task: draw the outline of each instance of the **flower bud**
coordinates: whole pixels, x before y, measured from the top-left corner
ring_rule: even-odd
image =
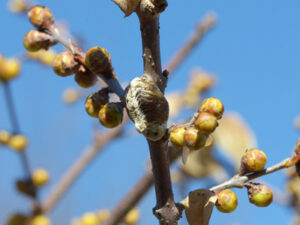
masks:
[[[241,162],[241,168],[242,172],[258,172],[264,169],[265,166],[267,162],[267,158],[264,152],[258,149],[254,149],[256,148],[246,151],[242,157]]]
[[[48,170],[42,169],[38,169],[34,170],[31,176],[32,183],[37,187],[39,187],[45,185],[47,182],[48,184],[49,179],[49,175],[47,171]]]
[[[36,215],[38,216],[34,216],[30,222],[30,224],[28,225],[51,225],[51,223],[49,219],[44,215]]]
[[[138,208],[134,208],[130,210],[126,215],[123,221],[125,224],[129,225],[133,225],[137,223],[140,217],[140,214]]]
[[[78,67],[78,63],[76,62],[72,53],[68,52],[65,52],[58,54],[55,58],[52,64],[52,67],[55,73],[60,76],[64,76],[63,77],[71,75],[76,72]]]
[[[202,111],[202,112],[200,111],[196,119],[194,124],[197,129],[203,133],[209,134],[213,132],[218,125],[217,118],[213,115],[207,112]]]
[[[42,6],[38,5],[33,7],[28,11],[28,17],[32,25],[41,30],[49,29],[54,22],[54,18],[49,8]]]
[[[0,144],[7,145],[10,139],[11,135],[8,131],[4,130],[1,130],[0,133]]]
[[[215,97],[211,97],[204,100],[200,107],[200,111],[204,111],[210,113],[216,117],[217,119],[221,119],[222,116],[224,111],[224,107],[222,102],[216,98]]]
[[[20,64],[19,60],[18,60],[14,58],[9,59],[5,59],[3,58],[0,62],[0,80],[6,82],[18,76],[20,72],[21,68],[21,64]]]
[[[16,13],[23,13],[27,12],[30,6],[29,5],[29,1],[25,0],[10,0],[8,4],[8,6],[11,12]]]
[[[184,138],[185,128],[182,126],[178,126],[180,127],[176,127],[171,130],[170,135],[170,141],[174,146],[179,147],[183,147],[185,146],[184,142]]]
[[[83,88],[88,88],[94,85],[96,81],[97,80],[95,75],[92,72],[82,65],[81,65],[78,70],[75,74],[75,80],[78,85]]]
[[[111,68],[111,59],[110,55],[106,50],[106,49],[99,47],[93,47],[86,52],[85,61],[86,64],[89,69],[95,73],[100,74],[102,74],[109,71]]]
[[[56,43],[50,35],[46,33],[34,30],[30,30],[25,36],[23,40],[24,47],[28,50],[28,51],[33,52],[37,51],[41,49],[46,49],[46,50],[53,45],[56,44]]]
[[[191,127],[186,130],[184,134],[184,142],[187,147],[191,150],[197,150],[205,146],[206,140],[207,140],[207,136],[198,131],[196,128]]]
[[[235,193],[232,191],[228,189],[222,191],[218,194],[218,198],[216,202],[216,206],[218,210],[222,212],[227,213],[233,212],[236,208],[238,204],[238,199]]]
[[[87,97],[85,104],[85,109],[88,114],[93,117],[98,118],[99,114],[99,112],[102,106],[108,103],[109,98],[108,94],[108,90],[109,89],[105,88]]]
[[[28,179],[19,179],[21,180],[17,180],[16,184],[15,184],[18,191],[21,193],[31,197],[35,197],[36,196],[36,192],[32,184],[32,181]]]
[[[108,103],[101,107],[101,108],[99,112],[99,120],[102,125],[107,128],[112,128],[117,126],[121,124],[123,117],[123,108],[121,104],[119,103]]]
[[[97,215],[99,223],[98,221],[99,225],[100,224],[107,220],[109,218],[110,212],[108,209],[100,209],[102,210],[97,211]]]
[[[265,207],[271,204],[273,199],[273,193],[271,189],[270,189],[265,185],[259,184],[261,185],[251,185],[250,189],[249,187],[248,189],[248,193],[249,201],[255,205],[259,207]]]
[[[23,150],[27,147],[28,143],[28,139],[23,135],[15,135],[11,137],[8,143],[8,146],[13,149],[19,152],[25,151]]]
[[[10,216],[6,224],[9,225],[27,225],[29,220],[30,219],[26,216],[22,214],[16,213],[18,214],[12,214],[14,215]]]
[[[98,216],[94,213],[86,213],[81,217],[80,221],[80,225],[97,225],[99,224],[99,220]]]

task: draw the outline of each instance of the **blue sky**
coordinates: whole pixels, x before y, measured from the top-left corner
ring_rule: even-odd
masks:
[[[253,1],[230,0],[226,1],[206,0],[190,1],[169,1],[169,6],[161,16],[161,54],[164,65],[191,33],[200,19],[209,11],[214,11],[218,17],[217,25],[176,72],[168,84],[167,91],[172,91],[184,88],[188,80],[189,71],[196,66],[216,75],[218,79],[218,86],[210,93],[222,100],[226,110],[240,112],[256,134],[259,148],[267,152],[269,165],[276,163],[289,155],[300,134],[293,128],[293,120],[300,112],[299,98],[300,70],[299,64],[300,48],[300,17],[299,12],[300,2],[296,0],[284,1],[277,0]],[[41,191],[41,197],[46,195],[65,169],[68,168],[90,142],[94,121],[85,114],[82,101],[71,107],[64,105],[61,100],[62,90],[76,85],[72,77],[64,78],[58,77],[48,68],[32,62],[23,65],[21,76],[11,84],[22,131],[31,138],[28,153],[32,167],[44,167],[51,172],[52,182]],[[70,219],[83,213],[105,207],[112,208],[137,180],[143,174],[148,153],[146,142],[142,136],[136,135],[122,138],[106,147],[101,156],[97,157],[69,191],[52,213],[53,224],[67,224]],[[84,50],[97,45],[104,47],[111,53],[113,66],[122,83],[142,74],[141,45],[138,21],[134,14],[125,19],[117,6],[109,0],[71,1],[38,1],[38,3],[50,7],[56,19],[65,21],[73,35],[83,37],[85,41]],[[236,223],[246,225],[281,224],[289,224],[293,212],[275,203],[267,208],[257,208],[249,204],[244,190],[237,191],[240,202],[238,209],[233,214],[221,214],[215,210],[212,217],[212,224],[230,225]],[[17,194],[13,187],[16,178],[22,176],[22,172],[17,155],[6,149],[0,149],[0,223],[3,224],[7,215],[12,212],[25,210],[29,207],[27,199]],[[8,57],[22,54],[24,50],[22,43],[23,36],[32,28],[26,17],[9,13],[5,0],[0,5],[0,28],[1,34],[0,53]],[[139,205],[143,209],[141,224],[151,224],[156,223],[151,210],[155,203],[153,189]],[[0,128],[10,129],[3,94],[3,89],[0,84]],[[283,171],[265,178],[267,182],[279,188],[284,188],[285,180]],[[194,182],[189,190],[200,188]],[[60,45],[56,50],[62,50]]]

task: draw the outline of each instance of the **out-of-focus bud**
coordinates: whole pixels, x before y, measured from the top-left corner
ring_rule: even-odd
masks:
[[[69,52],[64,52],[59,54],[55,57],[55,58],[52,64],[52,67],[54,71],[57,75],[65,77],[73,74],[77,71],[79,65],[78,64],[74,58],[73,54]]]
[[[6,82],[18,76],[20,72],[21,68],[21,64],[19,60],[14,58],[7,59],[3,58],[0,61],[0,80],[3,80],[1,81]]]
[[[273,199],[273,193],[271,189],[270,189],[265,185],[259,184],[261,185],[251,185],[250,189],[249,187],[248,189],[248,193],[249,201],[255,205],[259,207],[265,207],[271,204]]]
[[[214,97],[212,97],[204,100],[200,107],[200,111],[204,111],[210,113],[216,117],[217,119],[221,119],[222,116],[224,111],[224,107],[222,102],[218,99]]]
[[[232,191],[228,189],[222,191],[218,194],[218,198],[216,202],[216,206],[218,210],[222,212],[227,213],[233,212],[236,208],[238,204],[238,199],[235,193]]]
[[[86,213],[81,217],[80,222],[80,224],[83,225],[98,225],[99,223],[99,219],[97,215],[98,214],[92,213]]]
[[[123,107],[121,103],[108,103],[101,107],[101,108],[99,112],[99,120],[102,125],[107,128],[112,128],[117,126],[121,124],[122,123],[123,115]]]
[[[14,215],[10,216],[6,224],[9,225],[27,225],[29,220],[29,217],[22,214],[16,213],[17,214],[12,214]]]
[[[205,146],[206,140],[207,140],[207,136],[198,131],[196,128],[192,127],[187,129],[186,130],[184,134],[184,142],[187,147],[191,150],[197,150]]]
[[[170,141],[174,146],[179,147],[183,147],[185,146],[184,142],[184,138],[185,128],[183,126],[180,126],[173,128],[170,133]]]
[[[11,135],[8,131],[4,130],[1,130],[0,133],[0,144],[7,145],[9,142]]]
[[[78,85],[83,88],[88,88],[94,85],[96,81],[96,77],[92,72],[82,65],[81,65],[78,70],[75,74],[75,80]]]
[[[208,134],[212,133],[216,128],[218,125],[217,118],[213,115],[210,113],[202,111],[201,113],[200,111],[196,119],[194,124],[197,129],[201,132]]]
[[[106,73],[110,71],[111,69],[111,58],[110,54],[106,51],[106,49],[99,47],[93,47],[86,52],[85,61],[86,64],[89,69],[95,73],[100,74]]]
[[[42,49],[36,52],[27,52],[27,56],[28,58],[37,60],[42,63],[46,65],[52,65],[53,62],[56,56],[56,52],[54,50],[50,49],[46,50]]]
[[[75,88],[70,88],[66,89],[63,93],[63,97],[62,95],[63,101],[63,102],[67,104],[71,104],[77,101],[81,96],[81,91],[79,89]]]
[[[40,187],[46,184],[47,182],[48,184],[49,178],[49,173],[46,171],[48,170],[42,169],[41,168],[39,169],[34,170],[31,176],[32,182],[36,187]]]
[[[54,22],[54,18],[52,13],[49,8],[42,6],[38,5],[33,7],[28,11],[28,17],[32,25],[41,30],[45,30],[49,29]]]
[[[98,218],[98,223],[100,224],[108,219],[109,215],[110,215],[110,211],[107,209],[102,209],[100,210],[96,213]]]
[[[30,225],[51,225],[51,223],[49,219],[44,215],[36,215],[38,216],[34,216],[30,222]]]
[[[13,149],[19,152],[23,152],[24,150],[28,145],[28,139],[23,135],[15,135],[11,137],[8,143],[8,146]]]
[[[140,217],[140,213],[138,209],[139,208],[134,208],[130,210],[126,215],[123,221],[125,224],[129,225],[133,225],[137,223]]]
[[[41,49],[47,49],[57,43],[53,40],[52,36],[46,33],[34,30],[30,30],[25,36],[23,40],[24,47],[28,50],[28,51],[33,52],[37,51]]]
[[[24,13],[28,11],[26,10],[28,10],[30,6],[29,7],[29,2],[26,0],[10,0],[8,3],[8,7],[11,12],[18,13]]]
[[[267,162],[267,158],[264,152],[258,149],[254,148],[244,152],[246,153],[242,156],[241,163],[241,167],[242,173],[247,172],[258,172],[264,169],[265,166]]]
[[[108,93],[109,93],[107,88],[105,88],[87,97],[85,104],[85,108],[87,113],[91,116],[97,118],[99,117],[99,112],[102,106],[108,103],[109,98]]]

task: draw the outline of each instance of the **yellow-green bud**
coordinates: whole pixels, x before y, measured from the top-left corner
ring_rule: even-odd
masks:
[[[28,139],[23,135],[15,135],[11,137],[8,143],[8,146],[13,149],[19,152],[25,151],[23,150],[27,147],[28,143]]]
[[[24,47],[28,50],[28,51],[33,52],[43,49],[45,49],[47,50],[48,48],[56,43],[50,35],[46,33],[34,30],[30,30],[25,36],[23,40]]]
[[[222,116],[224,111],[224,107],[222,102],[218,99],[214,97],[212,97],[204,100],[200,107],[200,111],[204,111],[213,114],[217,119],[221,119]]]
[[[265,207],[271,204],[273,199],[273,193],[271,189],[270,189],[265,185],[259,184],[261,185],[253,185],[249,188],[248,189],[248,193],[249,201],[255,205],[259,207]]]
[[[27,225],[29,220],[30,219],[26,216],[22,214],[16,213],[18,214],[12,214],[14,215],[10,216],[6,224],[9,225]]]
[[[73,54],[69,52],[64,52],[59,54],[55,57],[55,58],[52,64],[52,67],[55,73],[60,76],[67,76],[71,75],[77,71],[79,65],[78,64],[74,58]]]
[[[238,199],[235,193],[232,191],[228,189],[222,191],[218,194],[218,198],[216,202],[216,206],[218,210],[222,212],[227,213],[233,212],[236,208],[238,204]]]
[[[34,216],[30,222],[30,225],[51,225],[51,223],[49,219],[44,215],[36,215],[38,216]]]
[[[99,220],[98,216],[94,213],[86,213],[81,217],[80,221],[80,225],[97,225],[99,224]]]
[[[123,221],[125,224],[129,225],[133,225],[137,223],[140,217],[140,214],[138,208],[134,208],[130,210],[126,215]]]
[[[213,115],[210,113],[202,111],[202,112],[200,111],[196,119],[194,124],[195,126],[200,132],[208,134],[212,133],[216,128],[218,125],[217,118]]]
[[[184,142],[187,147],[191,150],[197,150],[205,146],[206,140],[207,140],[207,136],[198,131],[196,128],[192,127],[186,130],[184,134]]]
[[[19,60],[18,60],[14,58],[8,59],[4,59],[3,57],[0,62],[0,80],[6,82],[18,76],[20,72],[21,68],[21,64],[20,64]]]
[[[93,117],[98,118],[99,116],[99,112],[102,106],[108,103],[109,98],[108,93],[108,89],[105,88],[87,97],[85,104],[85,109],[88,114]]]
[[[28,11],[28,17],[32,25],[41,30],[49,29],[54,22],[54,18],[49,8],[42,6],[38,5],[33,7]]]
[[[89,69],[95,73],[100,74],[102,74],[110,71],[111,69],[111,59],[110,55],[106,50],[106,49],[99,47],[93,47],[86,52],[85,61],[86,64]]]
[[[170,141],[174,146],[179,147],[183,147],[185,146],[184,142],[184,138],[185,128],[182,126],[178,126],[180,127],[176,127],[171,130],[170,135]]]
[[[108,103],[101,107],[101,108],[99,112],[99,120],[102,125],[107,128],[112,128],[117,126],[121,124],[123,117],[123,108],[121,104],[117,103]]]
[[[75,80],[78,85],[83,88],[88,88],[94,85],[96,81],[96,76],[89,70],[85,67],[81,65],[78,70],[75,74]]]
[[[1,130],[0,133],[0,144],[7,145],[10,139],[11,135],[8,131],[4,130]]]
[[[264,169],[265,166],[267,162],[267,158],[264,152],[258,149],[254,148],[245,152],[241,160],[241,166],[242,172],[258,172]]]
[[[31,176],[32,183],[37,187],[40,187],[46,184],[47,182],[48,184],[49,178],[49,173],[46,171],[48,170],[42,169],[41,168],[39,169],[34,170]]]

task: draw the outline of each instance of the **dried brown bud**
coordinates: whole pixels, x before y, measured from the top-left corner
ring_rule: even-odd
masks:
[[[197,129],[201,132],[208,134],[212,133],[216,128],[218,125],[217,118],[213,115],[210,113],[202,111],[201,113],[200,111],[196,119],[194,124]]]
[[[101,74],[108,73],[111,71],[111,58],[110,54],[106,51],[106,49],[99,47],[93,47],[86,52],[85,61],[87,67],[92,71],[97,74]]]
[[[33,197],[37,194],[36,193],[31,180],[27,180],[27,179],[25,180],[17,180],[16,185],[16,187],[19,192],[31,197]]]
[[[204,111],[213,114],[217,119],[221,119],[222,116],[224,111],[224,107],[222,102],[218,99],[214,97],[212,97],[204,100],[200,107],[200,111]]]
[[[294,150],[297,155],[300,154],[300,139],[299,139],[296,144],[295,149],[296,150]],[[299,177],[300,177],[300,161],[299,161],[295,164],[296,170],[296,171]]]
[[[142,77],[144,78],[136,78],[131,81],[129,86],[127,87],[125,96],[126,100],[126,104],[129,117],[132,119],[138,132],[143,134],[146,138],[152,141],[158,141],[165,135],[168,117],[169,108],[168,103],[166,99],[163,94],[154,82],[152,80]]]
[[[38,5],[33,7],[28,11],[28,16],[31,23],[34,26],[41,30],[49,29],[54,22],[54,18],[49,8],[42,6]]]
[[[108,94],[108,90],[109,89],[105,88],[91,95],[86,99],[85,106],[86,111],[89,115],[93,117],[98,118],[99,114],[99,112],[102,106],[108,103],[109,98]]]
[[[121,103],[108,103],[101,107],[101,108],[99,112],[99,120],[102,125],[107,128],[112,128],[117,126],[121,124],[123,117],[123,107]]]
[[[218,198],[216,202],[216,206],[218,210],[222,212],[227,213],[233,212],[236,208],[238,204],[238,199],[235,193],[232,191],[228,189],[222,191],[218,194]]]
[[[250,185],[252,186],[248,188],[248,193],[249,201],[257,206],[261,207],[265,207],[271,204],[273,199],[273,193],[271,189],[270,189],[265,185],[259,184],[261,185]]]
[[[249,172],[258,172],[264,169],[265,166],[267,162],[267,158],[264,152],[258,149],[254,149],[256,148],[248,150],[247,150],[242,157],[241,162],[241,167],[242,173]]]
[[[75,80],[78,85],[83,88],[88,88],[94,85],[96,81],[97,80],[95,75],[88,69],[85,66],[81,65],[78,70],[75,74]]]
[[[57,75],[65,77],[73,74],[77,71],[79,65],[77,61],[74,58],[73,54],[70,52],[62,52],[56,56],[52,64],[52,67],[54,71]]]
[[[192,127],[186,130],[184,134],[184,142],[187,147],[192,150],[197,150],[205,146],[206,140],[207,140],[207,136],[198,131],[196,128]]]
[[[6,224],[9,225],[28,225],[29,219],[29,217],[22,214],[16,213],[17,214],[12,214],[14,215],[10,216]]]
[[[54,40],[49,34],[42,32],[34,30],[30,30],[25,36],[23,40],[24,47],[28,50],[28,51],[33,52],[37,51],[41,49],[47,49],[57,43]]]

